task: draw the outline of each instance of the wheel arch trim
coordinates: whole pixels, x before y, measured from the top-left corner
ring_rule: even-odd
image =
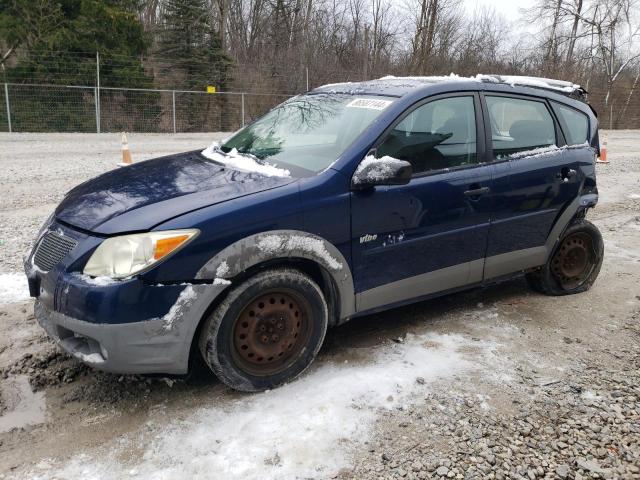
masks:
[[[281,260],[288,261],[298,259],[310,260],[317,264],[331,279],[339,297],[338,302],[338,313],[337,324],[355,314],[355,298],[353,278],[348,262],[336,247],[326,239],[310,233],[296,230],[271,230],[247,236],[231,244],[212,257],[196,274],[196,280],[209,280],[213,279],[214,283],[224,284],[249,269],[274,260]]]

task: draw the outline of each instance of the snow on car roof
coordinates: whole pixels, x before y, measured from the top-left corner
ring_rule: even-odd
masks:
[[[359,82],[346,82],[329,84],[316,88],[314,92],[360,94],[371,94],[401,96],[417,88],[423,87],[428,84],[433,84],[449,82],[478,82],[540,88],[570,95],[582,96],[586,91],[579,85],[566,81],[539,77],[506,75],[480,74],[473,77],[465,77],[452,73],[446,76],[414,76],[398,77],[389,75],[378,79]]]
[[[503,83],[515,86],[527,86],[559,91],[563,93],[570,94],[578,93],[582,94],[587,92],[579,85],[571,82],[560,80],[540,77],[524,76],[500,75],[486,75],[480,74],[476,76],[479,80],[491,83]]]

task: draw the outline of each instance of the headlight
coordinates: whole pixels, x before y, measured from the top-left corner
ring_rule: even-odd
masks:
[[[106,239],[94,252],[84,268],[83,273],[94,277],[101,276],[107,276],[113,278],[124,278],[143,271],[161,260],[176,252],[185,245],[200,232],[195,229],[183,230],[162,231],[119,236]]]

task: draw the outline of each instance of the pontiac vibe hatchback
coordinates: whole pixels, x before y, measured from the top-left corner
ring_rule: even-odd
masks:
[[[604,254],[600,232],[584,216],[597,202],[595,158],[599,148],[597,121],[579,86],[560,81],[487,75],[472,78],[450,77],[393,78],[325,86],[285,101],[220,145],[143,162],[108,172],[70,190],[39,233],[25,267],[38,321],[63,349],[87,364],[110,372],[185,374],[199,354],[223,383],[243,391],[267,390],[294,378],[309,366],[322,345],[327,328],[354,317],[454,291],[524,275],[534,289],[554,296],[587,291],[598,275]]]

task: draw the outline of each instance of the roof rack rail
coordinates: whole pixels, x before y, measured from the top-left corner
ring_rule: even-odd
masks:
[[[540,77],[524,76],[506,75],[484,74],[480,74],[475,77],[481,81],[489,83],[500,83],[515,86],[524,86],[549,90],[578,98],[584,100],[585,96],[588,92],[584,88],[577,84],[561,80],[551,79]]]

